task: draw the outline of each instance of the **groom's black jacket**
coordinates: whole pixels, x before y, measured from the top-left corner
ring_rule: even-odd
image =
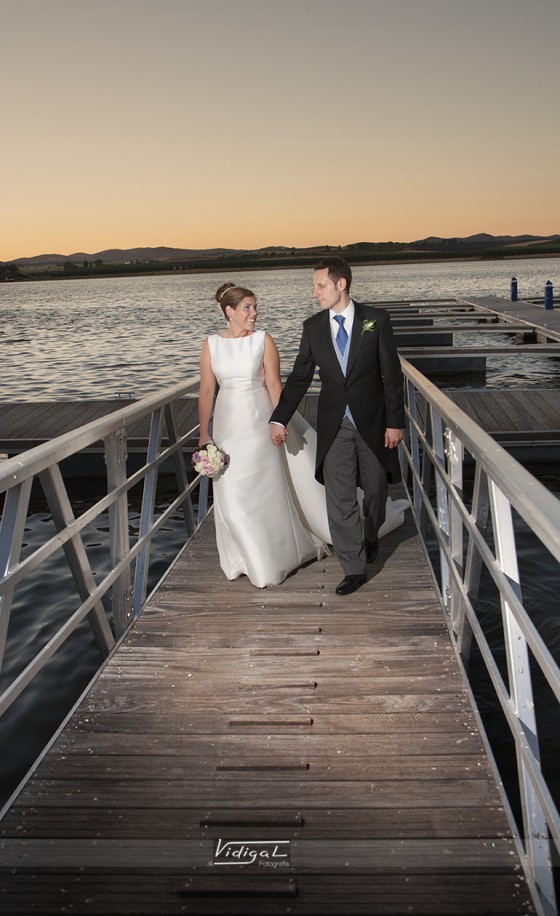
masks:
[[[287,425],[312,381],[315,370],[318,366],[321,385],[318,405],[316,479],[323,483],[322,467],[324,459],[339,429],[348,405],[358,431],[389,473],[398,471],[396,450],[385,449],[384,436],[386,428],[404,429],[403,377],[389,316],[385,310],[355,302],[355,311],[346,378],[343,374],[334,349],[330,325],[330,313],[327,308],[305,320],[298,354],[271,420]]]

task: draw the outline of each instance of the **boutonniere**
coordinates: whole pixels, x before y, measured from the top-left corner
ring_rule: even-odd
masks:
[[[376,320],[367,320],[363,320],[361,333],[362,335],[367,332],[373,332],[376,328]]]

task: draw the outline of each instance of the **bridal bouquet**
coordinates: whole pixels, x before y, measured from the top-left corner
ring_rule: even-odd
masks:
[[[214,443],[210,442],[193,453],[192,460],[192,464],[196,472],[208,477],[214,477],[227,466],[229,459],[228,455]]]

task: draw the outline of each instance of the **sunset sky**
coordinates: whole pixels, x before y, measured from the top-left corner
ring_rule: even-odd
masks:
[[[464,236],[479,232],[540,235],[560,232],[560,53],[560,0],[83,0],[0,0],[0,69],[2,90],[0,262],[45,253],[95,253],[107,248],[163,245],[182,248],[296,246],[374,241],[410,241],[430,235]]]

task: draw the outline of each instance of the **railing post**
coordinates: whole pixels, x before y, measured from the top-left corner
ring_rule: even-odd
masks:
[[[55,525],[58,532],[63,532],[75,519],[59,465],[55,464],[39,474],[45,496]],[[63,549],[81,600],[86,601],[97,587],[81,535],[77,534],[63,545]],[[97,645],[106,657],[115,643],[103,604],[100,600],[92,609],[88,617]]]
[[[109,508],[110,547],[111,567],[114,568],[130,551],[128,513],[128,494],[124,491]],[[124,427],[106,436],[105,445],[105,457],[107,469],[108,494],[126,482],[127,476],[126,472],[127,442],[126,431]],[[120,637],[132,619],[132,595],[130,562],[112,586],[112,608],[116,637]]]
[[[515,276],[511,278],[511,302],[518,301],[518,282]]]
[[[451,561],[462,583],[464,575],[463,525],[460,513],[452,493],[449,493],[449,544]],[[456,434],[449,429],[446,434],[447,444],[447,464],[449,477],[462,503],[463,497],[463,456],[464,450],[462,442]],[[451,626],[456,634],[462,626],[462,616],[464,609],[461,590],[455,576],[451,576],[450,587],[450,604],[449,609]]]
[[[28,479],[9,490],[6,495],[4,507],[0,522],[0,578],[4,578],[19,561],[33,479]],[[0,595],[0,671],[4,654],[13,598],[13,587],[9,585]]]
[[[545,310],[552,310],[554,306],[553,297],[553,286],[552,281],[548,280],[545,285]]]
[[[418,422],[418,414],[416,400],[416,393],[414,385],[410,380],[407,380],[408,404],[410,419],[410,449],[412,457],[413,467],[417,474],[420,475],[420,462],[419,439],[416,425]],[[419,518],[422,507],[422,494],[415,475],[413,478],[413,504],[416,517]]]
[[[540,760],[539,746],[528,647],[523,633],[506,598],[500,594],[510,695],[513,710],[521,725],[527,742],[536,760]],[[555,894],[546,817],[532,782],[528,766],[521,748],[517,742],[518,775],[524,830],[524,843],[529,867],[541,895],[550,908],[549,912],[555,912]],[[521,602],[521,591],[511,505],[494,481],[489,481],[489,491],[497,562]]]
[[[449,508],[449,500],[445,483],[440,473],[446,467],[443,425],[443,420],[435,408],[431,407],[432,414],[433,446],[436,458],[436,463],[434,467],[436,494],[437,521],[448,548],[450,531]],[[440,586],[442,598],[446,609],[449,610],[449,587],[450,575],[448,559],[444,548],[440,546]]]
[[[187,490],[188,482],[183,450],[174,452],[173,458],[177,483],[179,491]],[[173,401],[165,407],[165,419],[170,443],[174,443],[178,441],[179,436]],[[186,527],[187,537],[190,537],[196,526],[191,498],[189,494],[188,499],[181,505]]]
[[[488,523],[489,502],[488,497],[488,478],[478,462],[475,468],[475,473],[471,511],[472,521],[481,534],[486,535]],[[465,589],[472,606],[476,610],[480,585],[482,566],[482,558],[474,543],[473,536],[469,535],[466,557],[465,570]],[[464,666],[468,669],[472,639],[472,628],[466,613],[462,619],[460,628],[457,632],[457,644]]]
[[[199,486],[199,498],[197,516],[197,525],[201,524],[201,523],[205,517],[208,510],[209,490],[210,485],[208,477],[205,476],[201,478]]]
[[[423,451],[422,464],[421,489],[425,494],[429,493],[433,474],[433,468],[432,461],[427,449],[425,447]],[[424,500],[422,500],[419,522],[419,529],[424,543],[427,537],[429,516]],[[426,403],[424,434],[427,442],[433,442],[432,417],[432,411]]]
[[[152,467],[148,472],[144,480],[142,503],[139,530],[139,541],[148,534],[153,524],[158,475],[158,467]],[[141,550],[136,560],[135,569],[133,595],[133,613],[135,617],[139,615],[146,597],[151,547],[151,542],[148,541]],[[147,463],[149,464],[155,460],[159,452],[161,439],[163,408],[152,413],[147,454]]]

